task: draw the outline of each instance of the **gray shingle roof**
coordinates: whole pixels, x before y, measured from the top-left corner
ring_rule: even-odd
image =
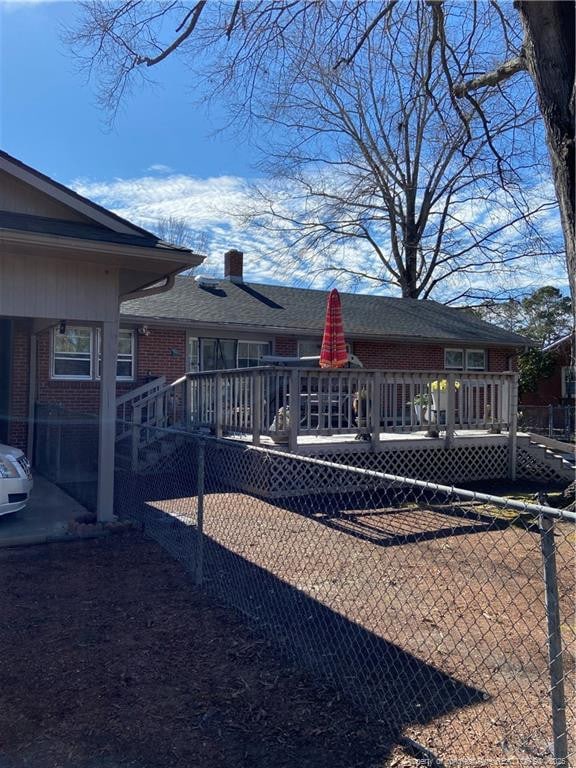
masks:
[[[235,284],[222,278],[216,288],[201,287],[192,277],[177,277],[175,287],[167,293],[122,303],[121,312],[124,317],[134,317],[150,323],[156,320],[167,321],[187,327],[212,325],[232,329],[259,329],[282,333],[302,333],[321,335],[324,324],[328,292],[293,287],[245,283]],[[516,347],[530,344],[528,339],[477,319],[463,310],[444,306],[436,302],[394,298],[370,295],[341,293],[345,334],[350,338],[373,337],[392,339],[420,339],[427,341],[478,343]]]
[[[135,231],[134,234],[119,233],[96,223],[87,223],[75,221],[65,220],[0,210],[0,229],[7,229],[24,232],[74,238],[85,240],[159,249],[172,251],[189,253],[189,249],[181,248],[167,244],[152,234],[142,230]]]

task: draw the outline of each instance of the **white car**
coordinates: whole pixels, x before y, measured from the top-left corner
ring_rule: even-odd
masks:
[[[0,444],[0,516],[18,511],[24,508],[29,498],[33,485],[32,475],[29,461],[21,450],[4,444]]]

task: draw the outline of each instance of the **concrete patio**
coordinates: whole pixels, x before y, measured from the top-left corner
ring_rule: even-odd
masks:
[[[34,476],[34,486],[29,503],[24,509],[16,513],[0,516],[0,547],[20,546],[66,540],[73,537],[68,530],[68,522],[81,515],[89,514],[85,508],[55,485],[39,475]]]

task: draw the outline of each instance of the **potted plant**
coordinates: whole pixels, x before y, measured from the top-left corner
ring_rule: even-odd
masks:
[[[425,424],[428,420],[428,406],[432,403],[432,398],[428,392],[423,392],[414,396],[413,400],[407,404],[410,405],[414,408],[416,418],[419,424]]]
[[[436,415],[436,422],[439,424],[446,423],[447,397],[448,397],[448,383],[447,379],[439,379],[431,382],[430,386],[433,408]],[[460,388],[460,381],[456,380],[454,382],[456,392]]]
[[[278,410],[270,428],[270,436],[274,443],[285,444],[289,442],[290,412],[289,406],[281,406]]]

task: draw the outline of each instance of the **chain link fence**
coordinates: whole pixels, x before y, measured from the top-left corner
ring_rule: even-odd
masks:
[[[529,432],[563,440],[573,440],[575,432],[575,420],[576,412],[573,405],[524,405],[519,405],[518,428],[522,431]]]
[[[228,441],[159,429],[136,458],[118,452],[116,479],[117,514],[135,520],[190,571],[196,583],[212,595],[237,609],[297,663],[379,718],[391,741],[420,751],[421,765],[569,765],[574,755],[574,572],[575,538],[574,513],[505,499]],[[270,478],[283,476],[284,495],[272,498]]]

